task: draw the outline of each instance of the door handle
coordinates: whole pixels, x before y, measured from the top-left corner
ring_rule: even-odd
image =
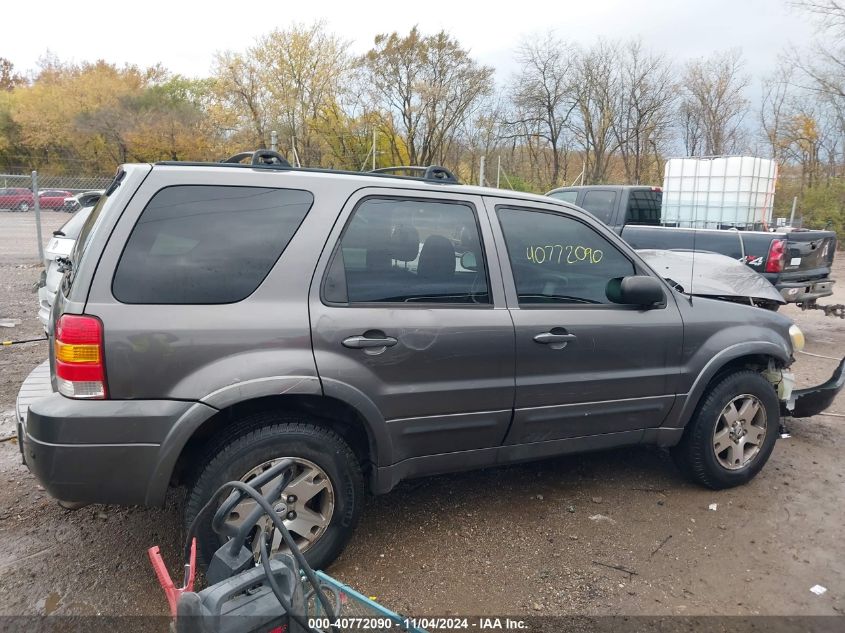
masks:
[[[568,342],[576,340],[577,336],[567,333],[565,329],[561,328],[555,328],[549,332],[544,332],[536,335],[532,338],[537,343],[549,345],[551,349],[561,349],[565,348]]]
[[[353,336],[346,338],[341,342],[344,347],[355,349],[378,348],[390,347],[396,345],[398,341],[396,338],[387,336],[375,337],[360,336]]]

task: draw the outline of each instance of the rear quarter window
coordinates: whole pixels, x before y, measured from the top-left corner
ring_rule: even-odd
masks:
[[[156,193],[142,212],[127,242],[114,275],[112,290],[116,300],[131,304],[220,304],[241,301],[256,290],[286,248],[313,203],[313,194],[300,190],[250,187],[182,185],[165,188]]]

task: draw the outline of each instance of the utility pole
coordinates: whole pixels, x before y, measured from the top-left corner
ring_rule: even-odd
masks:
[[[501,155],[497,156],[497,171],[496,184],[496,188],[500,188],[501,165],[501,164]]]
[[[295,143],[295,138],[293,135],[291,138],[291,145],[294,159],[296,166],[297,167],[301,167],[301,166]]]
[[[372,170],[374,171],[376,168],[376,158],[377,136],[377,131],[374,126],[372,134]]]
[[[793,197],[793,202],[790,217],[789,224],[790,228],[794,226],[794,219],[796,211],[797,205],[797,196]]]
[[[479,186],[484,186],[485,178],[485,156],[481,156],[480,160],[479,173]]]
[[[277,131],[273,130],[272,132],[271,130],[271,148],[269,148],[273,151],[277,151],[278,149],[278,135]]]

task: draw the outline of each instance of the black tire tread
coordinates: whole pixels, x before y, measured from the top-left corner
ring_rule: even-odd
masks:
[[[358,497],[363,500],[364,490],[364,479],[360,461],[342,437],[332,430],[309,422],[307,417],[290,414],[280,414],[272,412],[259,412],[244,417],[231,425],[212,442],[197,461],[197,467],[188,482],[188,493],[184,508],[185,530],[207,501],[200,493],[207,485],[207,480],[214,478],[230,459],[245,447],[265,439],[277,437],[287,434],[310,435],[328,449],[330,447],[339,453],[339,457],[348,464]],[[199,547],[198,557],[204,568],[210,562]]]
[[[721,396],[721,390],[725,384],[740,379],[743,375],[752,376],[756,379],[766,380],[755,370],[739,370],[723,375],[719,381],[712,384],[698,405],[694,414],[687,426],[679,444],[672,449],[672,456],[679,470],[691,480],[708,488],[716,490],[726,488],[736,484],[728,484],[718,479],[705,462],[705,451],[711,450],[709,420],[703,418],[701,414],[710,410]],[[743,481],[738,483],[744,483],[751,479],[765,463],[769,455],[763,455],[761,460],[751,467]],[[767,424],[779,424],[779,419],[767,420]],[[767,382],[768,386],[774,391],[774,387]]]

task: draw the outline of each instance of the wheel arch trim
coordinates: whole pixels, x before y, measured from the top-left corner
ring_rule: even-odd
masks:
[[[684,427],[688,424],[706,391],[707,386],[716,375],[730,363],[744,357],[763,356],[773,358],[782,363],[789,364],[791,359],[786,350],[781,346],[769,341],[747,341],[729,346],[711,358],[698,374],[685,399],[683,407],[678,418],[678,426]]]
[[[374,403],[361,392],[348,384],[332,380],[324,380],[322,389],[318,378],[310,376],[276,377],[252,380],[227,386],[194,403],[173,425],[161,444],[153,475],[147,487],[146,505],[160,505],[164,502],[168,486],[178,461],[190,440],[202,426],[221,411],[233,406],[269,396],[290,395],[324,396],[341,402],[358,414],[366,433],[371,456],[376,465],[392,464],[392,444],[383,418]]]

